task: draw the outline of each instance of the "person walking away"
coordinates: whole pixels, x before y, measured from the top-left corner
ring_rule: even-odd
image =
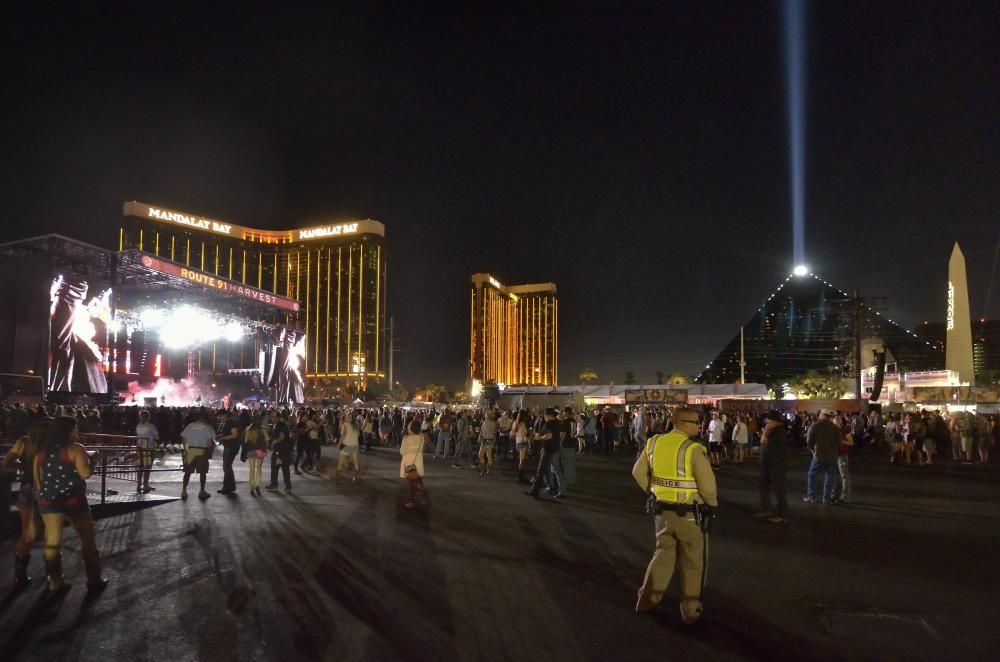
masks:
[[[917,460],[917,464],[921,466],[925,465],[925,455],[924,451],[926,439],[928,434],[928,427],[926,423],[922,412],[911,415],[910,424],[910,433],[909,438],[911,449],[916,451]],[[931,444],[933,447],[933,440]]]
[[[717,506],[716,480],[703,445],[691,438],[699,432],[698,414],[694,409],[680,408],[675,412],[672,432],[651,437],[633,466],[632,474],[639,487],[650,496],[649,503],[654,516],[656,549],[646,571],[635,608],[638,613],[650,612],[659,605],[669,585],[679,556],[680,563],[680,611],[682,620],[687,626],[697,622],[703,611],[701,599],[708,567],[708,525],[711,519],[711,509]]]
[[[989,451],[1000,439],[1000,426],[995,415],[989,415],[987,422],[986,432],[984,439],[979,448],[980,460],[982,464],[987,464],[989,459]]]
[[[283,474],[284,483],[286,492],[290,492],[292,488],[291,477],[291,470],[293,451],[293,443],[289,436],[289,428],[285,412],[279,412],[272,430],[272,451],[270,481],[266,488],[270,492],[278,489],[278,475],[279,469]]]
[[[251,496],[260,496],[260,485],[262,477],[263,462],[266,457],[269,438],[266,428],[263,426],[259,415],[254,415],[244,434],[242,460],[248,462],[250,492]]]
[[[502,460],[506,459],[511,449],[511,433],[513,421],[507,410],[504,410],[497,422],[497,433],[498,457]]]
[[[209,498],[210,494],[205,490],[209,462],[215,443],[215,431],[207,422],[207,412],[203,409],[199,409],[195,415],[195,420],[188,424],[181,432],[182,448],[183,476],[181,498],[187,499],[187,488],[191,474],[195,471],[199,472],[200,488],[198,497],[203,500]]]
[[[560,470],[556,473],[559,480],[559,492],[560,498],[565,498],[568,494],[569,489],[573,487],[576,481],[575,456],[577,452],[578,443],[574,435],[577,426],[577,422],[572,407],[565,407],[562,423],[562,438],[560,443],[559,460]]]
[[[889,445],[891,450],[890,455],[890,464],[896,465],[901,462],[904,449],[904,445],[900,428],[899,417],[897,414],[890,414],[888,423],[886,424],[884,432],[886,441]]]
[[[538,438],[543,445],[540,455],[536,474],[530,489],[524,493],[537,499],[553,458],[559,454],[560,445],[561,423],[556,420],[557,410],[553,408],[546,408],[544,415],[544,426]],[[553,492],[554,498],[558,498],[558,494]]]
[[[577,454],[581,454],[585,451],[586,445],[586,413],[582,411],[575,416],[575,426],[576,430],[575,434],[577,443]]]
[[[493,458],[496,442],[497,424],[495,416],[493,412],[487,411],[483,422],[480,428],[480,446],[478,455],[480,466],[480,477],[484,477],[490,474],[493,463]]]
[[[633,418],[631,422],[631,431],[634,442],[636,446],[637,450],[641,450],[644,446],[646,440],[647,420],[645,406],[643,405],[633,412]]]
[[[341,471],[350,463],[353,465],[353,475],[352,482],[357,482],[360,478],[359,453],[359,432],[352,415],[345,415],[341,424],[341,435],[340,433],[341,447],[340,454],[335,472],[335,477],[339,477]]]
[[[150,415],[148,411],[144,410],[139,413],[139,421],[135,428],[140,464],[137,488],[137,493],[148,493],[154,490],[149,484],[153,460],[160,437],[159,431],[155,425],[150,422]]]
[[[374,424],[372,415],[367,412],[363,419],[363,423],[362,432],[366,454],[371,452],[374,439]]]
[[[472,459],[471,442],[475,437],[475,433],[471,416],[469,412],[465,411],[459,421],[458,430],[459,439],[456,445],[452,467],[460,469],[461,465],[459,461],[462,456],[467,457],[471,465]]]
[[[524,475],[526,468],[529,443],[529,427],[527,423],[527,414],[523,410],[519,410],[513,426],[515,441],[515,451],[517,459],[517,471],[518,477],[517,482],[520,484],[527,484],[528,482]]]
[[[983,415],[978,415],[977,420],[978,443],[977,445],[980,464],[988,464],[989,452],[993,444],[995,433],[994,434],[995,426],[993,422],[993,416],[987,417]]]
[[[733,440],[735,443],[735,463],[744,463],[747,455],[747,447],[749,439],[749,435],[747,425],[742,415],[737,415],[735,424],[733,430]]]
[[[595,452],[598,424],[598,419],[595,412],[590,412],[587,416],[587,421],[584,430],[585,435],[584,444],[584,451],[588,454]]]
[[[75,417],[59,416],[47,427],[44,447],[36,454],[33,466],[34,482],[38,486],[37,501],[45,529],[45,562],[50,592],[57,592],[67,588],[62,571],[61,543],[64,524],[68,521],[78,533],[87,577],[87,590],[92,592],[104,589],[108,581],[101,576],[101,565],[96,544],[92,518],[86,494],[86,481],[94,472],[84,447],[78,441],[79,434]]]
[[[713,411],[711,420],[708,425],[707,429],[709,445],[709,457],[714,468],[719,468],[722,449],[722,443],[725,432],[725,425],[717,411]]]
[[[27,573],[30,560],[30,551],[37,535],[36,521],[38,513],[35,497],[37,487],[33,468],[34,458],[45,445],[48,429],[53,419],[45,417],[33,420],[27,425],[27,433],[18,439],[3,459],[3,468],[9,468],[19,464],[20,474],[20,486],[17,499],[17,507],[21,525],[20,534],[15,544],[15,590],[28,586],[31,580]]]
[[[240,452],[242,442],[239,433],[239,425],[226,410],[222,410],[220,417],[218,440],[223,444],[223,470],[224,474],[222,487],[217,493],[228,496],[236,492],[235,474],[233,468],[233,464]]]
[[[836,414],[832,409],[821,409],[819,420],[810,427],[807,437],[807,447],[813,455],[807,474],[807,495],[802,499],[807,503],[818,503],[815,491],[815,480],[817,475],[822,472],[825,476],[823,493],[821,501],[824,505],[830,503],[833,495],[833,489],[837,479],[836,475],[837,451],[840,445],[841,432],[832,419]]]
[[[840,444],[837,453],[838,480],[835,486],[832,503],[837,504],[849,503],[851,499],[851,484],[849,468],[849,451],[857,444],[854,432],[857,428],[854,418],[851,422],[838,425],[841,430]]]
[[[413,420],[408,429],[409,434],[403,438],[400,448],[401,461],[400,466],[400,477],[406,479],[408,492],[408,501],[403,504],[405,508],[410,509],[415,508],[414,493],[419,492],[421,505],[426,507],[429,503],[428,493],[423,481],[424,468],[422,452],[426,437],[421,433],[419,423]]]
[[[447,457],[452,434],[453,419],[450,410],[446,409],[438,420],[438,435],[433,456],[436,459],[439,455],[443,458]]]
[[[778,524],[784,523],[787,517],[787,497],[785,483],[787,468],[789,447],[787,430],[781,413],[773,410],[765,414],[764,427],[761,435],[760,456],[759,490],[761,509],[755,516],[768,518],[770,522]],[[778,510],[771,511],[771,494],[773,490]]]
[[[603,451],[605,455],[614,455],[614,436],[618,418],[610,407],[606,407],[604,413],[601,418],[601,427]]]

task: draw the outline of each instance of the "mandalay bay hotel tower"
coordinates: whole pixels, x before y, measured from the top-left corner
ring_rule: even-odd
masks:
[[[506,286],[489,274],[477,273],[471,277],[471,308],[469,382],[473,393],[483,386],[490,384],[523,385],[556,385],[558,380],[558,303],[555,283]]]
[[[119,237],[119,250],[138,249],[185,266],[296,300],[302,305],[297,321],[304,329],[305,389],[315,397],[335,397],[337,387],[349,385],[366,386],[384,382],[386,367],[386,261],[383,224],[373,220],[360,220],[288,230],[261,230],[139,202],[126,202]]]

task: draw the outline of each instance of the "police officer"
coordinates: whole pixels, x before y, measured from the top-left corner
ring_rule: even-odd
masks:
[[[710,508],[717,505],[716,482],[704,445],[693,439],[700,430],[699,414],[693,409],[681,408],[674,413],[672,432],[651,437],[633,467],[633,477],[642,489],[650,495],[649,505],[655,512],[656,550],[648,566],[643,583],[638,592],[637,612],[649,612],[658,606],[671,580],[678,555],[680,556],[681,588],[680,610],[683,622],[689,625],[697,621],[703,611],[700,598],[707,571],[708,538],[707,525],[711,517]]]

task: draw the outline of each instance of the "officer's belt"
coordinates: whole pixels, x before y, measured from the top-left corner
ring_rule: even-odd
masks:
[[[670,511],[676,513],[682,517],[686,516],[688,512],[692,512],[700,504],[690,503],[670,503],[658,500],[655,506],[656,512]]]
[[[698,486],[696,481],[682,480],[676,480],[659,478],[654,476],[651,479],[652,484],[668,488],[691,489],[697,489]]]

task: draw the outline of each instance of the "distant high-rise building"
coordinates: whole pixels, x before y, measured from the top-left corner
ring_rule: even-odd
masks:
[[[972,339],[972,349],[974,370],[977,377],[994,377],[995,373],[1000,373],[1000,320],[980,319],[971,323]],[[932,343],[944,352],[947,336],[947,322],[925,322],[913,330],[922,338]]]
[[[470,381],[483,384],[536,385],[556,385],[558,381],[558,303],[555,283],[506,286],[489,274],[477,273],[471,279],[470,360]]]

